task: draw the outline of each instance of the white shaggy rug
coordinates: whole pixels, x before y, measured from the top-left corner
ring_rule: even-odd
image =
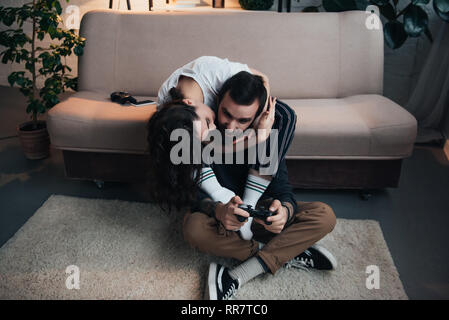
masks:
[[[212,260],[231,266],[237,264],[235,260],[214,257],[191,249],[183,240],[180,214],[167,215],[150,204],[114,200],[88,199],[56,195],[52,195],[28,221],[0,250],[0,299],[202,299],[208,266]],[[336,229],[320,242],[335,255],[340,266],[333,272],[281,269],[276,275],[266,274],[249,282],[238,291],[236,299],[407,299],[397,271],[385,242],[379,225],[376,221],[338,219]],[[368,289],[366,285],[366,267],[375,264],[379,269],[379,289]],[[66,273],[66,268],[72,264],[79,268],[79,289],[67,289],[65,280],[74,273]]]

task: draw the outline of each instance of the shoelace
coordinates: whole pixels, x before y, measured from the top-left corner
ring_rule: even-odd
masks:
[[[235,283],[232,283],[230,288],[228,289],[226,293],[223,297],[223,300],[228,300],[235,294],[236,290]]]
[[[302,269],[308,271],[310,271],[309,267],[310,268],[314,268],[314,264],[313,259],[301,258],[295,258],[286,263],[285,267],[288,269],[293,267],[296,268]]]

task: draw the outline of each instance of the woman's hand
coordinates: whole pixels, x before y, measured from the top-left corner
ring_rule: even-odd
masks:
[[[256,129],[257,135],[257,142],[260,143],[264,141],[269,137],[275,118],[275,109],[277,98],[269,96],[268,101],[268,105],[267,110],[263,111],[255,121],[254,126],[255,131]]]

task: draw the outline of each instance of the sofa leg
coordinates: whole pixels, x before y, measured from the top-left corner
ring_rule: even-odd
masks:
[[[93,180],[96,185],[98,189],[103,189],[104,187],[104,181],[100,180]]]
[[[369,200],[372,196],[372,190],[368,189],[362,189],[361,191],[360,189],[359,195],[361,199],[365,201]]]

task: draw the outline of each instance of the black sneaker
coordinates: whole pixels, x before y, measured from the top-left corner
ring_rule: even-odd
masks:
[[[335,258],[328,250],[321,246],[317,244],[315,244],[293,259],[288,262],[284,265],[287,268],[315,269],[320,270],[334,270],[337,266],[337,262]]]
[[[205,294],[205,299],[210,300],[227,300],[233,296],[236,292],[239,287],[239,283],[238,280],[234,280],[229,274],[229,269],[221,265],[215,263],[211,263],[209,268],[209,272],[207,282]]]

